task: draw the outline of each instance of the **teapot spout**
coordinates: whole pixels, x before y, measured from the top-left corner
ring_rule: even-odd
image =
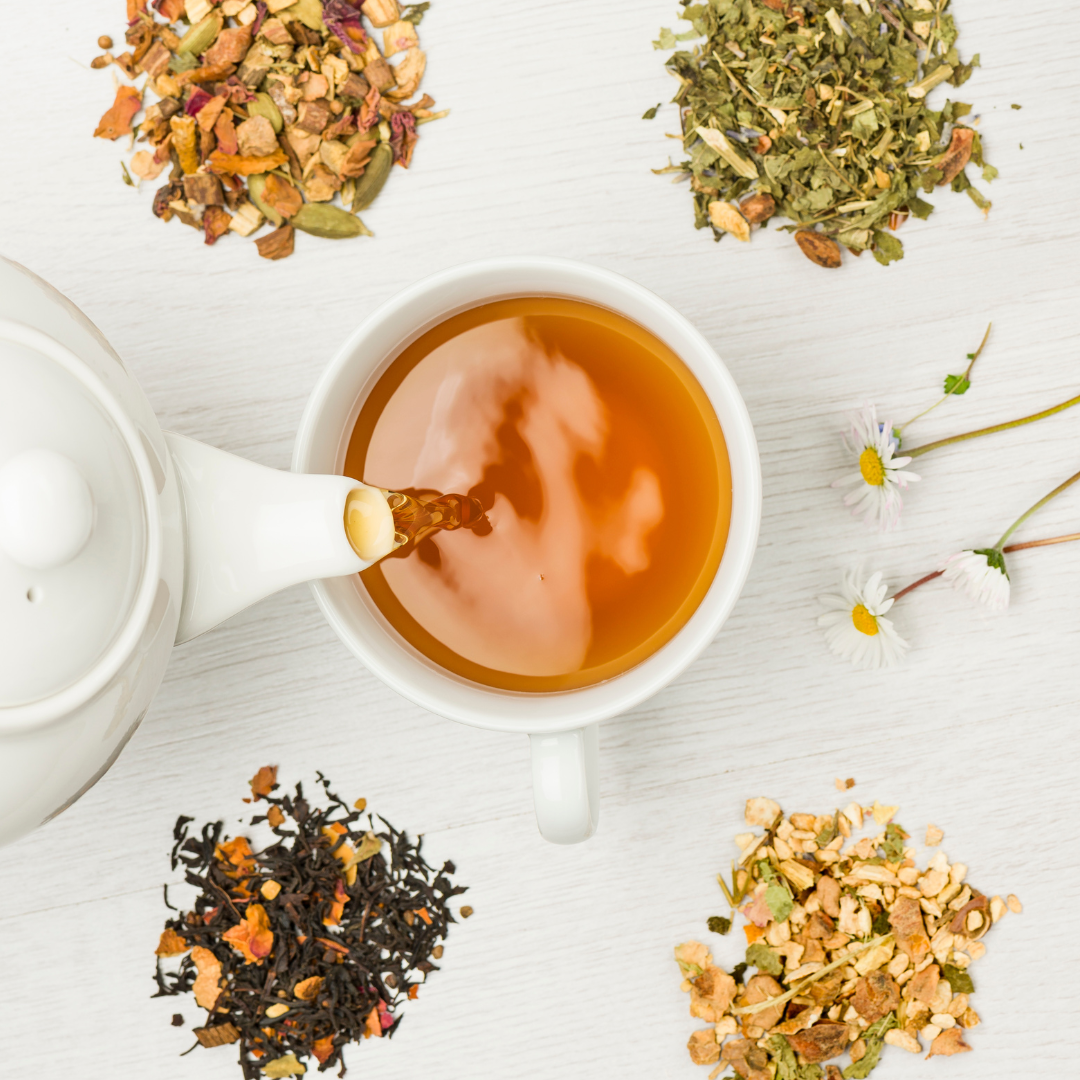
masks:
[[[314,579],[350,575],[364,569],[394,547],[392,513],[384,498],[365,500],[372,506],[385,505],[385,520],[377,531],[380,541],[362,557],[354,549],[345,531],[346,500],[356,490],[377,491],[345,476],[297,474],[267,468],[180,435],[166,431],[165,436],[180,482],[185,528],[185,577],[179,624],[175,640],[178,645],[197,636],[264,597],[289,586]]]

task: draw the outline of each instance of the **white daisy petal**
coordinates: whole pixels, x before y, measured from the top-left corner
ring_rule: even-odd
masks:
[[[1008,607],[1010,596],[1010,581],[1000,553],[983,550],[967,550],[949,557],[941,567],[945,580],[964,593],[975,602],[981,603],[995,611],[1003,611]],[[997,559],[991,560],[995,554]]]
[[[882,580],[882,573],[876,572],[863,584],[861,571],[856,569],[846,573],[841,581],[840,593],[821,596],[820,601],[827,611],[819,616],[818,623],[823,630],[827,646],[835,654],[849,660],[857,667],[875,670],[895,666],[903,657],[909,646],[897,633],[890,619],[882,617],[893,605],[892,598],[885,599],[889,588]]]
[[[890,423],[879,424],[875,406],[868,406],[851,417],[851,430],[843,439],[844,446],[859,464],[859,473],[846,475],[832,483],[833,487],[856,485],[856,491],[845,496],[844,504],[852,509],[852,513],[880,531],[888,531],[898,522],[902,508],[900,490],[921,479],[917,474],[901,470],[913,459],[909,456],[894,456],[898,447]]]

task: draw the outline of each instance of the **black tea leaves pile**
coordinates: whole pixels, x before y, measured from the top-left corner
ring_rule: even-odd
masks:
[[[187,883],[199,890],[193,909],[168,920],[157,950],[157,996],[191,993],[208,1017],[194,1032],[203,1048],[239,1043],[239,1059],[245,1080],[303,1075],[306,1059],[315,1058],[319,1072],[339,1065],[338,1076],[345,1075],[344,1046],[362,1038],[392,1036],[400,1022],[399,1004],[415,997],[443,954],[442,940],[454,918],[447,905],[466,888],[451,884],[452,862],[435,871],[421,855],[421,844],[365,810],[365,799],[347,806],[318,774],[327,806],[311,806],[298,783],[293,795],[276,796],[276,767],[264,767],[251,781],[254,802],[266,801],[267,811],[252,818],[251,825],[267,823],[277,839],[267,848],[254,852],[247,837],[224,838],[222,822],[207,824],[196,834],[189,833],[190,817],[179,817],[175,828],[172,867],[183,866]],[[163,970],[162,957],[182,957],[176,970]]]

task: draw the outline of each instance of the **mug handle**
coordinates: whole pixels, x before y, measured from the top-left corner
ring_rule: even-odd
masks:
[[[574,844],[588,839],[596,829],[599,815],[598,771],[598,723],[587,727],[559,733],[530,735],[535,813],[540,833],[548,841],[559,844]]]

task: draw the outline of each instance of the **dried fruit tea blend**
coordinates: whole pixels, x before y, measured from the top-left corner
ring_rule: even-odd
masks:
[[[294,229],[335,240],[371,234],[356,214],[372,204],[396,163],[408,169],[418,138],[418,126],[447,114],[430,110],[435,101],[426,94],[407,104],[417,92],[427,64],[416,30],[429,3],[400,8],[396,0],[219,0],[128,0],[127,51],[116,57],[108,51],[91,62],[94,68],[116,65],[130,79],[147,76],[143,88],[123,85],[93,134],[113,140],[125,135],[145,147],[134,152],[123,178],[153,181],[168,168],[168,180],[154,195],[152,213],[166,221],[174,217],[200,231],[209,246],[229,231],[248,237],[268,222],[276,229],[255,241],[260,255],[276,260],[293,253]],[[147,88],[158,96],[152,105],[142,100]],[[132,124],[145,103],[144,118]]]

